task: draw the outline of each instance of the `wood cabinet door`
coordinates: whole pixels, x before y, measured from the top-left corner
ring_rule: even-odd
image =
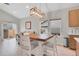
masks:
[[[77,12],[77,17],[78,19],[77,18],[78,24],[78,28],[79,26],[79,9]]]
[[[8,30],[4,30],[4,38],[8,38]]]
[[[74,49],[75,51],[76,47],[76,43],[75,38],[74,40],[75,35],[70,35],[69,38],[69,42],[68,40],[69,44],[69,48]]]
[[[79,42],[76,42],[76,55],[79,56]]]
[[[78,10],[73,10],[69,11],[69,27],[79,27],[79,10],[77,9]]]

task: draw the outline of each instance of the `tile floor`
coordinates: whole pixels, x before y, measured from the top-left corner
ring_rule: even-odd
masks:
[[[4,41],[2,42],[0,42],[0,56],[22,56],[23,54],[24,53],[25,53],[25,51],[17,45],[16,39],[14,38],[12,39],[4,39]],[[62,46],[57,46],[58,57],[59,56],[75,56],[76,55],[75,51],[68,48],[66,48]],[[25,55],[26,55],[27,54],[25,54]]]

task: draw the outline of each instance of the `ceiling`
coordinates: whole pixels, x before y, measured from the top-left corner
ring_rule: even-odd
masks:
[[[3,4],[5,3],[0,3],[0,9],[1,9],[14,16],[20,19],[28,16],[29,14],[29,9],[34,6],[36,6],[42,10],[44,12],[52,11],[61,9],[66,8],[77,6],[79,6],[79,3],[46,3],[48,4],[42,3],[10,3],[9,5]]]

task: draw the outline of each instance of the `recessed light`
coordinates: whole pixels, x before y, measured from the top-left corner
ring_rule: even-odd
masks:
[[[14,11],[13,10],[13,14],[16,14],[18,12]]]
[[[26,6],[27,10],[29,7],[30,6]]]

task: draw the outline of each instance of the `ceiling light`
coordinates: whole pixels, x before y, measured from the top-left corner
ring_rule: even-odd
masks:
[[[45,15],[41,10],[36,7],[34,7],[30,9],[30,15],[35,15],[41,18],[43,18]]]

